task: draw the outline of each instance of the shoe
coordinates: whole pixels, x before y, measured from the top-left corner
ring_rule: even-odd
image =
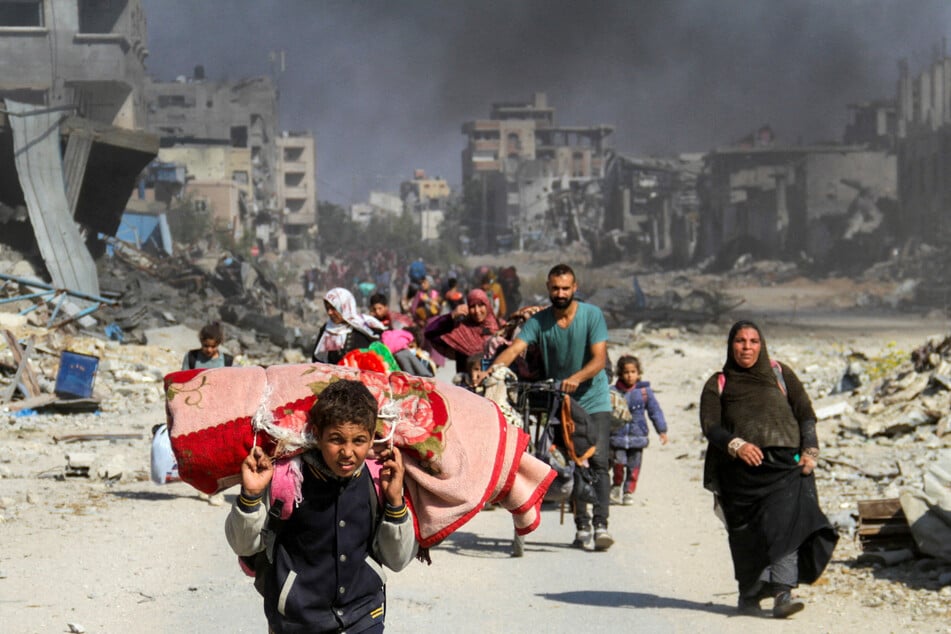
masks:
[[[747,616],[759,616],[763,613],[760,607],[760,597],[744,597],[740,596],[738,601],[738,605],[737,609],[739,614]]]
[[[587,527],[577,529],[574,542],[572,544],[573,547],[589,550],[593,549],[594,547],[592,542],[593,536],[591,529]]]
[[[611,488],[610,497],[610,503],[616,505],[622,504],[622,494],[620,486],[615,486]]]
[[[783,591],[776,595],[771,615],[775,618],[786,618],[794,614],[803,610],[805,606],[804,601],[798,598],[792,596],[791,592],[787,591]]]
[[[634,504],[634,499],[633,494],[627,493],[629,494],[624,494],[622,500],[622,504],[625,506],[630,506]]]
[[[600,551],[606,551],[612,546],[614,542],[613,538],[608,531],[606,527],[597,527],[594,532],[594,549]]]

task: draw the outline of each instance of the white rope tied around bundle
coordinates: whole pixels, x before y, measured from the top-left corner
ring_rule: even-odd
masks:
[[[281,454],[288,453],[301,449],[309,449],[317,447],[317,440],[313,435],[309,426],[305,426],[301,433],[275,424],[273,414],[267,406],[273,388],[267,384],[262,394],[260,402],[252,418],[252,428],[254,432],[253,446],[257,446],[257,435],[259,431],[263,431],[276,441]]]
[[[304,427],[303,431],[299,433],[295,430],[286,428],[275,424],[273,414],[267,406],[272,390],[271,386],[267,385],[262,394],[260,402],[252,418],[251,424],[254,432],[252,448],[257,446],[258,432],[264,432],[277,442],[281,454],[293,452],[299,449],[307,450],[318,446],[317,438],[314,437],[309,425]],[[388,388],[387,398],[380,407],[377,416],[390,424],[390,430],[386,437],[374,440],[375,443],[387,443],[392,450],[396,428],[402,417],[402,411],[398,403],[393,400],[392,389]]]
[[[501,365],[494,365],[489,370],[484,381],[485,389],[484,396],[495,403],[500,406],[508,405],[507,382],[517,382],[517,376],[509,367]]]
[[[375,443],[387,443],[389,448],[392,449],[396,428],[402,417],[402,411],[399,405],[393,400],[391,387],[389,387],[386,401],[380,406],[377,417],[390,423],[390,430],[386,437],[374,440]]]

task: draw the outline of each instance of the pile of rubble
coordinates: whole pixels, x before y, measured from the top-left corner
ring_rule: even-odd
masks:
[[[839,548],[854,565],[832,569],[825,579],[829,591],[853,594],[864,591],[863,601],[870,607],[893,604],[914,605],[918,615],[948,615],[951,590],[951,466],[951,337],[930,339],[910,355],[893,348],[881,356],[870,358],[856,351],[841,351],[846,365],[809,364],[800,372],[809,393],[829,395],[813,401],[820,429],[823,507],[844,538]],[[943,499],[934,495],[936,480],[945,491]]]
[[[231,254],[207,257],[199,252],[158,259],[118,241],[112,241],[113,257],[102,257],[97,263],[101,296],[112,303],[102,303],[87,319],[72,322],[60,320],[54,325],[51,320],[57,308],[54,301],[46,302],[31,296],[29,281],[41,278],[21,253],[0,250],[0,272],[16,279],[6,279],[0,289],[1,310],[7,313],[26,312],[26,323],[38,327],[54,327],[65,332],[101,337],[124,343],[150,344],[149,333],[176,325],[195,333],[206,323],[215,320],[225,322],[227,340],[224,347],[233,355],[246,357],[256,363],[272,363],[302,359],[304,350],[312,341],[318,328],[305,324],[302,305],[291,305],[285,285],[275,280],[275,272],[264,263],[248,261]]]

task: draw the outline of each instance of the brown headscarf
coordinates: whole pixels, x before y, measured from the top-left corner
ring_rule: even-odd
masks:
[[[799,426],[786,395],[778,385],[776,376],[771,366],[765,339],[757,324],[745,320],[736,322],[730,330],[727,343],[727,357],[723,369],[725,383],[721,399],[721,424],[736,435],[761,447],[773,446],[798,447],[800,443]],[[739,330],[746,328],[755,329],[760,336],[761,350],[756,362],[751,368],[743,368],[735,361],[732,347],[733,341]]]
[[[466,356],[483,353],[484,342],[499,330],[499,325],[487,295],[482,289],[475,288],[469,291],[466,298],[467,306],[484,305],[487,309],[487,315],[483,322],[477,324],[471,319],[471,314],[456,324],[452,331],[442,337],[443,343],[453,349]]]

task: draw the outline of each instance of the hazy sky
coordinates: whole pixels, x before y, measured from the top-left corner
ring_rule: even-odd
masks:
[[[487,116],[493,101],[529,101],[533,92],[544,91],[560,125],[613,124],[612,147],[628,154],[660,154],[706,150],[739,138],[768,122],[781,142],[841,140],[849,103],[894,97],[898,59],[906,58],[917,75],[951,31],[950,0],[372,0],[143,0],[148,22],[148,71],[158,80],[171,80],[203,64],[208,79],[228,80],[273,73],[269,52],[285,50],[286,70],[280,78],[281,129],[313,131],[317,140],[319,198],[343,204],[365,198],[369,188],[394,190],[419,167],[456,185],[461,181],[462,123]]]

